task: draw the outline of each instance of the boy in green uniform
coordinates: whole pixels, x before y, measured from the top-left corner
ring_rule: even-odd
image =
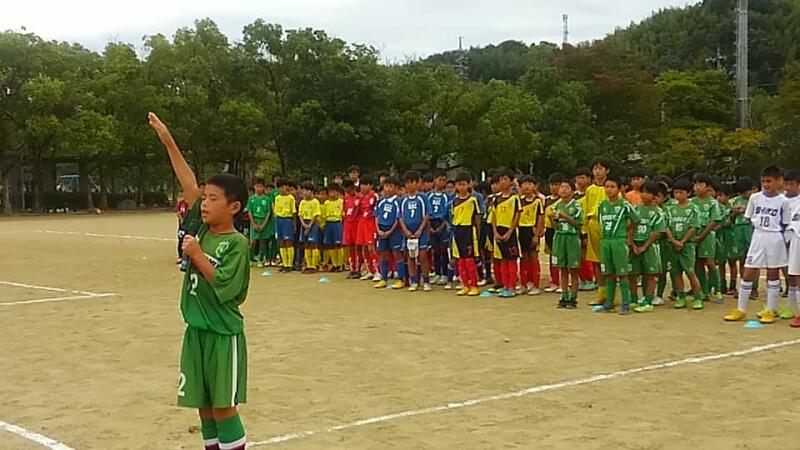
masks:
[[[753,227],[749,219],[744,216],[750,196],[756,191],[755,186],[755,182],[750,177],[743,177],[738,180],[735,185],[735,189],[738,195],[731,199],[733,227],[733,246],[731,250],[733,256],[738,260],[739,270],[739,274],[743,273],[745,261],[752,237],[753,231]],[[753,281],[753,289],[751,294],[751,298],[758,298],[758,280]],[[732,278],[730,288],[735,291],[737,288],[737,280]]]
[[[265,180],[261,178],[256,180],[254,188],[255,194],[249,197],[246,210],[250,213],[251,219],[250,235],[251,245],[251,260],[258,263],[262,263],[266,266],[265,259],[268,253],[267,243],[269,238],[267,227],[269,221],[272,215],[272,199],[265,192]],[[255,254],[255,249],[258,245],[258,255]]]
[[[187,326],[184,337],[181,359],[181,370],[178,389],[178,406],[199,409],[204,448],[208,450],[244,450],[246,443],[245,433],[236,406],[246,401],[246,381],[247,357],[242,315],[238,308],[245,300],[249,286],[248,249],[247,239],[234,228],[234,218],[243,212],[248,196],[248,190],[244,181],[233,175],[217,175],[208,180],[204,197],[200,195],[194,174],[185,160],[168,130],[155,114],[149,113],[149,122],[166,148],[174,170],[184,192],[184,197],[192,207],[187,217],[187,222],[198,223],[196,237],[188,235],[184,238],[183,249],[191,263],[185,274],[181,296],[181,311]]]
[[[638,222],[638,218],[632,206],[620,196],[621,180],[616,176],[609,176],[605,182],[605,191],[606,199],[600,203],[598,212],[601,229],[600,256],[601,260],[600,266],[606,282],[606,292],[607,298],[603,307],[605,311],[613,311],[617,282],[619,283],[622,299],[622,304],[619,313],[625,315],[630,313],[631,293],[628,278],[630,271],[630,250],[633,246],[633,226]]]
[[[652,303],[654,307],[664,305],[664,295],[668,277],[671,271],[670,259],[669,257],[670,253],[669,248],[671,244],[667,241],[666,233],[662,233],[658,243],[660,248],[661,260],[661,272],[657,279],[656,292]],[[660,209],[665,216],[665,228],[666,226],[666,209],[671,200],[670,194],[671,192],[672,180],[667,177],[659,177],[658,180],[659,191],[655,198],[655,203]],[[671,287],[674,291],[674,280]]]
[[[559,191],[560,198],[550,210],[550,220],[555,224],[555,233],[551,251],[551,260],[554,266],[560,269],[560,279],[562,294],[557,308],[564,309],[577,309],[577,295],[580,282],[579,275],[582,253],[580,231],[583,225],[583,212],[580,202],[574,199],[574,192],[575,186],[573,180],[565,180],[560,182]]]
[[[713,182],[709,176],[704,174],[697,174],[693,187],[696,195],[691,201],[699,213],[699,222],[698,235],[694,240],[697,247],[697,256],[695,270],[703,293],[703,297],[708,298],[710,294],[718,304],[722,302],[721,286],[719,272],[715,264],[716,250],[716,230],[721,219],[721,214],[718,203],[715,197],[708,194]]]
[[[655,292],[656,278],[662,271],[661,249],[659,241],[665,229],[665,221],[663,212],[655,203],[655,197],[660,193],[661,189],[654,181],[646,181],[639,191],[641,203],[635,209],[640,222],[635,226],[633,238],[634,242],[633,253],[631,257],[631,276],[630,283],[634,303],[636,299],[636,280],[639,275],[643,280],[644,294],[643,298],[633,310],[640,313],[653,311],[653,300]]]
[[[703,309],[704,305],[699,282],[695,272],[696,247],[694,237],[699,226],[699,214],[696,207],[689,202],[689,192],[693,189],[692,184],[687,180],[680,180],[674,184],[673,193],[676,203],[668,206],[666,210],[667,227],[666,232],[669,243],[671,271],[672,277],[678,297],[673,305],[677,309],[682,309],[686,307],[686,294],[684,289],[683,272],[689,278],[694,298],[692,308],[698,310]]]
[[[717,185],[714,188],[719,206],[721,219],[717,233],[717,248],[715,261],[717,265],[720,276],[720,281],[721,291],[729,295],[733,294],[729,286],[734,283],[738,276],[738,270],[736,258],[732,251],[734,244],[733,234],[732,207],[730,200],[730,188],[727,186],[721,186]],[[730,269],[731,283],[726,282],[729,267]]]

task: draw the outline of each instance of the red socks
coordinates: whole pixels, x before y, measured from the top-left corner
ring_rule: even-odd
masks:
[[[519,271],[520,281],[522,286],[526,288],[531,279],[532,274],[530,270],[531,268],[531,264],[530,260],[526,259],[520,260]]]
[[[460,277],[463,285],[469,288],[477,288],[478,279],[477,272],[477,267],[473,258],[459,258],[457,262]]]
[[[540,287],[541,273],[541,269],[540,262],[538,258],[538,253],[536,257],[529,261],[530,266],[529,269],[529,281],[532,282],[535,287],[538,288]]]
[[[586,259],[582,259],[580,268],[579,275],[580,280],[587,282],[593,281],[595,278],[594,267],[593,263]]]

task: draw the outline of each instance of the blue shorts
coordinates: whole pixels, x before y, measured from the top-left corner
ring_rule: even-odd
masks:
[[[419,240],[419,250],[426,251],[431,249],[431,243],[429,230],[425,229],[420,235]],[[409,230],[412,234],[416,231]],[[405,249],[405,243],[404,245],[404,251]]]
[[[342,222],[332,222],[330,221],[326,223],[324,231],[324,245],[338,246],[342,245],[343,233],[343,229]]]
[[[402,231],[398,228],[385,239],[378,238],[376,248],[378,252],[399,252],[403,251],[404,247],[404,239]]]
[[[430,241],[431,247],[435,249],[439,248],[441,249],[449,247],[451,239],[451,231],[447,225],[442,232],[438,234],[431,233],[430,237]],[[431,229],[435,229],[440,227],[443,221],[442,219],[432,219],[430,223]]]
[[[318,226],[316,223],[313,223],[307,234],[304,229],[301,225],[300,236],[299,242],[303,243],[315,244],[319,245],[322,244],[322,236]]]
[[[282,218],[278,217],[276,220],[277,230],[277,239],[280,241],[294,241],[294,233],[295,229],[294,224],[294,218]]]

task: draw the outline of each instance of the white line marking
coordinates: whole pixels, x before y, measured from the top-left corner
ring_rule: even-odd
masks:
[[[149,240],[154,241],[177,242],[177,238],[167,238],[147,236],[129,235],[106,234],[86,232],[81,233],[79,232],[43,230],[36,230],[37,233],[63,235],[82,236],[100,238],[131,239],[129,240]]]
[[[46,436],[25,429],[16,425],[1,421],[0,422],[0,430],[4,430],[36,443],[52,450],[74,450],[73,448]]]
[[[275,444],[304,438],[319,434],[330,433],[357,427],[390,421],[403,418],[430,414],[467,407],[489,402],[527,396],[533,394],[570,387],[578,386],[641,373],[664,370],[686,365],[695,364],[764,352],[800,344],[800,339],[795,339],[753,347],[736,351],[709,355],[688,357],[683,359],[660,363],[656,363],[636,368],[594,375],[589,377],[536,386],[501,394],[425,408],[394,413],[386,415],[363,419],[315,430],[303,431],[276,436],[268,439],[249,443],[250,447]]]
[[[19,301],[9,302],[4,302],[0,303],[0,306],[22,305],[27,304],[31,304],[51,302],[56,302],[70,300],[85,299],[89,299],[104,298],[113,296],[116,294],[108,293],[107,294],[85,295],[75,296],[61,297],[40,299]]]

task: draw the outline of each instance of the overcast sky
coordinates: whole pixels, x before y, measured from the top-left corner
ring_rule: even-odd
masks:
[[[143,35],[159,33],[171,36],[177,28],[191,25],[196,18],[211,17],[232,40],[240,40],[242,27],[257,18],[282,24],[286,28],[311,27],[320,28],[347,41],[370,44],[379,49],[386,60],[401,61],[408,57],[424,57],[436,52],[457,48],[459,36],[463,36],[465,46],[481,46],[509,39],[521,40],[527,43],[543,41],[562,42],[562,14],[569,14],[571,43],[601,38],[615,29],[645,18],[658,9],[698,2],[691,0],[620,0],[613,2],[594,0],[261,0],[132,0],[119,2],[111,0],[4,0],[0,12],[0,29],[20,30],[22,26],[46,39],[76,41],[100,51],[108,41],[126,41],[139,45]]]

